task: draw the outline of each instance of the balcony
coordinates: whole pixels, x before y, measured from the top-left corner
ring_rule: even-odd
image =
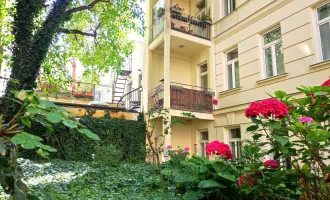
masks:
[[[201,88],[201,87],[184,84],[171,82],[170,91],[171,98],[170,99],[170,105],[171,109],[195,112],[207,113],[211,113],[213,109],[212,101],[214,94],[210,89],[206,88]],[[164,90],[163,83],[155,88],[149,91],[149,106],[148,104],[149,109],[154,108],[163,108],[164,104]]]
[[[75,96],[75,97],[84,98],[94,98],[95,92],[95,84],[80,82],[74,82],[72,85],[71,94]]]
[[[203,39],[210,40],[211,38],[211,22],[209,21],[205,18],[203,20],[183,13],[179,12],[172,7],[171,10],[171,29],[177,31],[193,36]]]

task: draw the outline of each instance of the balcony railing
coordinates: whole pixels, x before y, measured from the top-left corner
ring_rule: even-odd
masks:
[[[164,30],[164,22],[165,16],[164,15],[157,17],[153,22],[150,28],[150,37],[149,41],[150,43],[158,37]]]
[[[95,84],[80,82],[74,82],[72,85],[71,94],[77,97],[89,98],[93,98],[95,94]]]
[[[210,22],[206,20],[204,21],[192,16],[182,13],[176,11],[172,9],[171,10],[171,29],[184,33],[197,37],[208,40],[212,39],[210,34],[211,32],[211,22]]]
[[[203,88],[196,86],[189,85],[177,83],[172,82],[170,88],[170,94],[171,96],[170,101],[170,105],[171,109],[181,110],[195,112],[199,112],[208,113],[212,112],[213,108],[212,101],[214,94],[211,89],[207,88]],[[155,88],[149,91],[149,101],[148,105],[149,109],[154,108],[163,108],[164,102],[164,90],[163,83]]]

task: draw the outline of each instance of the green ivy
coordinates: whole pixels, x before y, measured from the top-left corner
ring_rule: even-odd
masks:
[[[122,152],[122,160],[132,162],[139,162],[145,160],[146,134],[146,124],[144,120],[143,114],[140,114],[137,121],[117,118],[111,118],[109,114],[101,118],[94,118],[91,116],[85,116],[80,119],[80,123],[86,126],[86,128],[99,136],[102,140],[90,140],[87,136],[83,135],[76,130],[71,129],[61,124],[54,124],[52,127],[42,126],[43,119],[40,119],[40,123],[32,125],[28,131],[44,139],[44,144],[47,144],[57,149],[57,152],[49,154],[51,158],[58,158],[66,160],[81,161],[92,161],[92,155],[97,153],[99,147],[103,147],[111,145],[115,146]],[[30,150],[20,149],[20,156],[27,158],[36,158],[35,152]]]

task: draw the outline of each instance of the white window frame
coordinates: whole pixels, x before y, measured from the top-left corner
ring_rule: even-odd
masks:
[[[197,77],[199,77],[198,84],[199,82],[199,87],[202,88],[202,78],[203,76],[208,76],[208,68],[207,62],[206,61],[198,65],[198,72],[199,76]],[[201,72],[201,68],[204,64],[205,65],[207,66],[207,71],[203,72]],[[207,78],[207,84],[208,84],[208,79],[209,81],[208,77]],[[205,89],[209,88],[208,87],[208,85],[206,87]]]
[[[202,155],[202,150],[201,146],[203,146],[200,144],[204,144],[204,149],[209,142],[209,140],[202,140],[202,133],[207,132],[208,137],[209,139],[209,131],[207,130],[200,130],[198,131],[199,141],[199,155],[202,157],[207,157],[206,150],[205,148],[204,151],[205,155]]]
[[[103,102],[104,101],[103,97],[104,99],[104,91],[102,90],[96,90],[95,93],[98,93],[99,91],[100,95],[99,102]]]
[[[237,49],[237,53],[238,52],[238,48],[237,47],[235,48],[230,49],[232,50],[227,51],[225,55],[226,57],[227,63],[226,61],[226,65],[225,68],[226,66],[227,77],[226,75],[227,80],[226,82],[227,86],[227,90],[233,89],[237,88],[236,83],[236,77],[235,68],[235,64],[237,61],[239,65],[238,57],[234,59],[229,61],[227,60],[228,58],[228,54],[233,51]],[[232,77],[233,75],[232,79],[232,82],[233,88],[229,88],[229,80],[228,65],[231,65]],[[238,78],[239,80],[239,77]]]
[[[234,128],[229,128],[228,131],[228,143],[230,147],[231,149],[231,147],[230,143],[233,142],[235,143],[235,147],[234,151],[232,148],[231,151],[234,152],[235,150],[235,158],[237,158],[241,157],[241,153],[239,157],[237,157],[238,153],[238,147],[237,143],[240,142],[242,145],[242,133],[240,127],[234,127],[236,128],[232,127]],[[231,130],[233,130],[234,129],[240,129],[241,137],[239,138],[231,138]]]
[[[222,13],[222,17],[224,17],[232,13],[233,12],[234,12],[236,6],[235,4],[237,3],[235,2],[236,0],[222,0],[221,2],[221,6],[222,10],[221,8]],[[234,1],[233,10],[231,10],[231,6],[233,3]],[[227,2],[227,9],[225,6],[225,1]],[[234,6],[235,5],[235,8]]]
[[[268,31],[262,35],[263,52],[263,56],[264,72],[264,78],[268,78],[273,77],[279,75],[277,72],[277,65],[276,54],[276,50],[275,46],[280,43],[282,43],[282,33],[280,39],[274,41],[268,44],[265,44],[265,35],[278,29],[281,31],[281,27],[278,26]],[[271,48],[272,60],[272,66],[273,76],[268,77],[267,74],[267,70],[266,55],[265,51],[270,47]],[[283,49],[283,46],[282,47]]]
[[[316,20],[317,27],[318,43],[318,47],[320,54],[320,56],[319,56],[321,63],[322,61],[326,61],[330,60],[330,59],[326,60],[325,60],[323,56],[322,41],[320,29],[320,25],[321,26],[327,23],[329,24],[329,29],[330,27],[330,16],[322,20],[319,20],[319,16],[318,9],[328,4],[330,5],[330,2],[327,2],[322,4],[316,8],[316,18],[317,22]]]

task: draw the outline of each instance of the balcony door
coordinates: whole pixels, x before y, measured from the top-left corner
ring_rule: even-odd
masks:
[[[208,74],[207,63],[204,64],[199,66],[199,80],[200,78],[199,83],[200,83],[199,87],[200,86],[202,90],[207,90],[208,86]]]

